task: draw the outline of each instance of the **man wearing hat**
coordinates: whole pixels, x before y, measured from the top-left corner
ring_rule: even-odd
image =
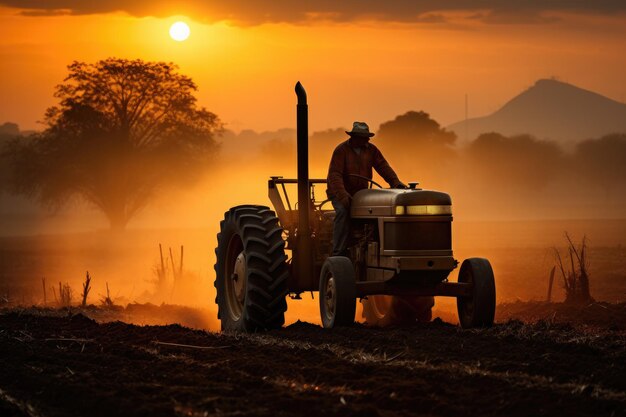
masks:
[[[408,188],[399,179],[378,148],[369,142],[374,133],[370,133],[367,123],[357,121],[353,123],[353,130],[345,132],[350,136],[348,140],[338,145],[333,153],[330,163],[327,180],[327,194],[336,212],[333,234],[333,256],[347,256],[347,248],[350,226],[350,206],[352,195],[362,189],[368,188],[369,183],[365,178],[372,180],[372,169],[376,170],[392,188]]]

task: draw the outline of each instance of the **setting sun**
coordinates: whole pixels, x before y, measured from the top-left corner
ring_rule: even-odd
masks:
[[[179,41],[183,41],[187,39],[190,34],[190,29],[188,25],[184,22],[178,21],[173,24],[170,28],[169,33],[172,39]]]

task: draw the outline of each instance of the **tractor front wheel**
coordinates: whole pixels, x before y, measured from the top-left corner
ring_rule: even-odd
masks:
[[[354,268],[349,258],[340,256],[328,257],[323,265],[320,276],[319,292],[320,308],[321,317],[324,328],[331,328],[341,326],[351,326],[354,322],[356,307],[356,280]]]
[[[494,323],[496,300],[495,277],[490,263],[487,259],[481,258],[468,258],[462,264],[459,273],[458,282],[472,284],[472,292],[470,296],[457,298],[457,306],[460,324],[462,328],[490,327]]]

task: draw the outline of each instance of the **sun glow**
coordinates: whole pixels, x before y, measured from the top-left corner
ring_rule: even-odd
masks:
[[[172,39],[179,41],[183,41],[187,39],[190,34],[190,29],[188,25],[184,22],[178,21],[173,24],[170,28],[169,33]]]

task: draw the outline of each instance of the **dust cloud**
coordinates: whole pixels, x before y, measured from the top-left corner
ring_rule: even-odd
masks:
[[[86,270],[94,277],[88,303],[99,304],[106,295],[107,283],[114,303],[124,305],[130,303],[177,304],[199,308],[216,317],[214,274],[216,237],[223,214],[230,207],[242,204],[270,205],[267,195],[267,178],[277,175],[296,178],[295,131],[286,129],[278,132],[257,133],[249,131],[236,134],[229,132],[223,137],[219,156],[201,179],[187,188],[163,190],[152,204],[131,221],[125,232],[108,231],[103,216],[86,206],[77,204],[52,216],[38,211],[5,217],[6,227],[0,241],[0,292],[12,303],[43,304],[43,277],[46,283],[46,301],[53,304],[59,282],[70,284],[77,302]],[[460,260],[474,256],[489,258],[495,269],[499,302],[545,298],[548,273],[554,264],[550,248],[564,245],[563,232],[567,230],[578,239],[585,235],[590,239],[591,251],[592,291],[598,300],[617,301],[622,299],[626,285],[624,254],[626,187],[623,180],[600,186],[598,174],[593,179],[585,176],[580,156],[563,151],[556,145],[526,137],[516,139],[513,149],[501,146],[502,137],[484,137],[463,148],[451,146],[433,149],[408,137],[395,137],[382,132],[373,139],[404,182],[419,181],[421,187],[449,192],[452,196],[454,217],[453,234],[455,257]],[[329,159],[334,147],[346,138],[343,128],[312,133],[310,140],[310,178],[325,178]],[[318,300],[304,293],[301,301],[290,300],[286,319],[288,323],[300,320],[319,323]],[[449,321],[456,320],[454,300],[437,299],[435,314]],[[325,187],[316,187],[317,199],[325,199]],[[217,330],[217,321],[211,320],[210,330]],[[560,288],[555,289],[555,298],[561,297]]]

